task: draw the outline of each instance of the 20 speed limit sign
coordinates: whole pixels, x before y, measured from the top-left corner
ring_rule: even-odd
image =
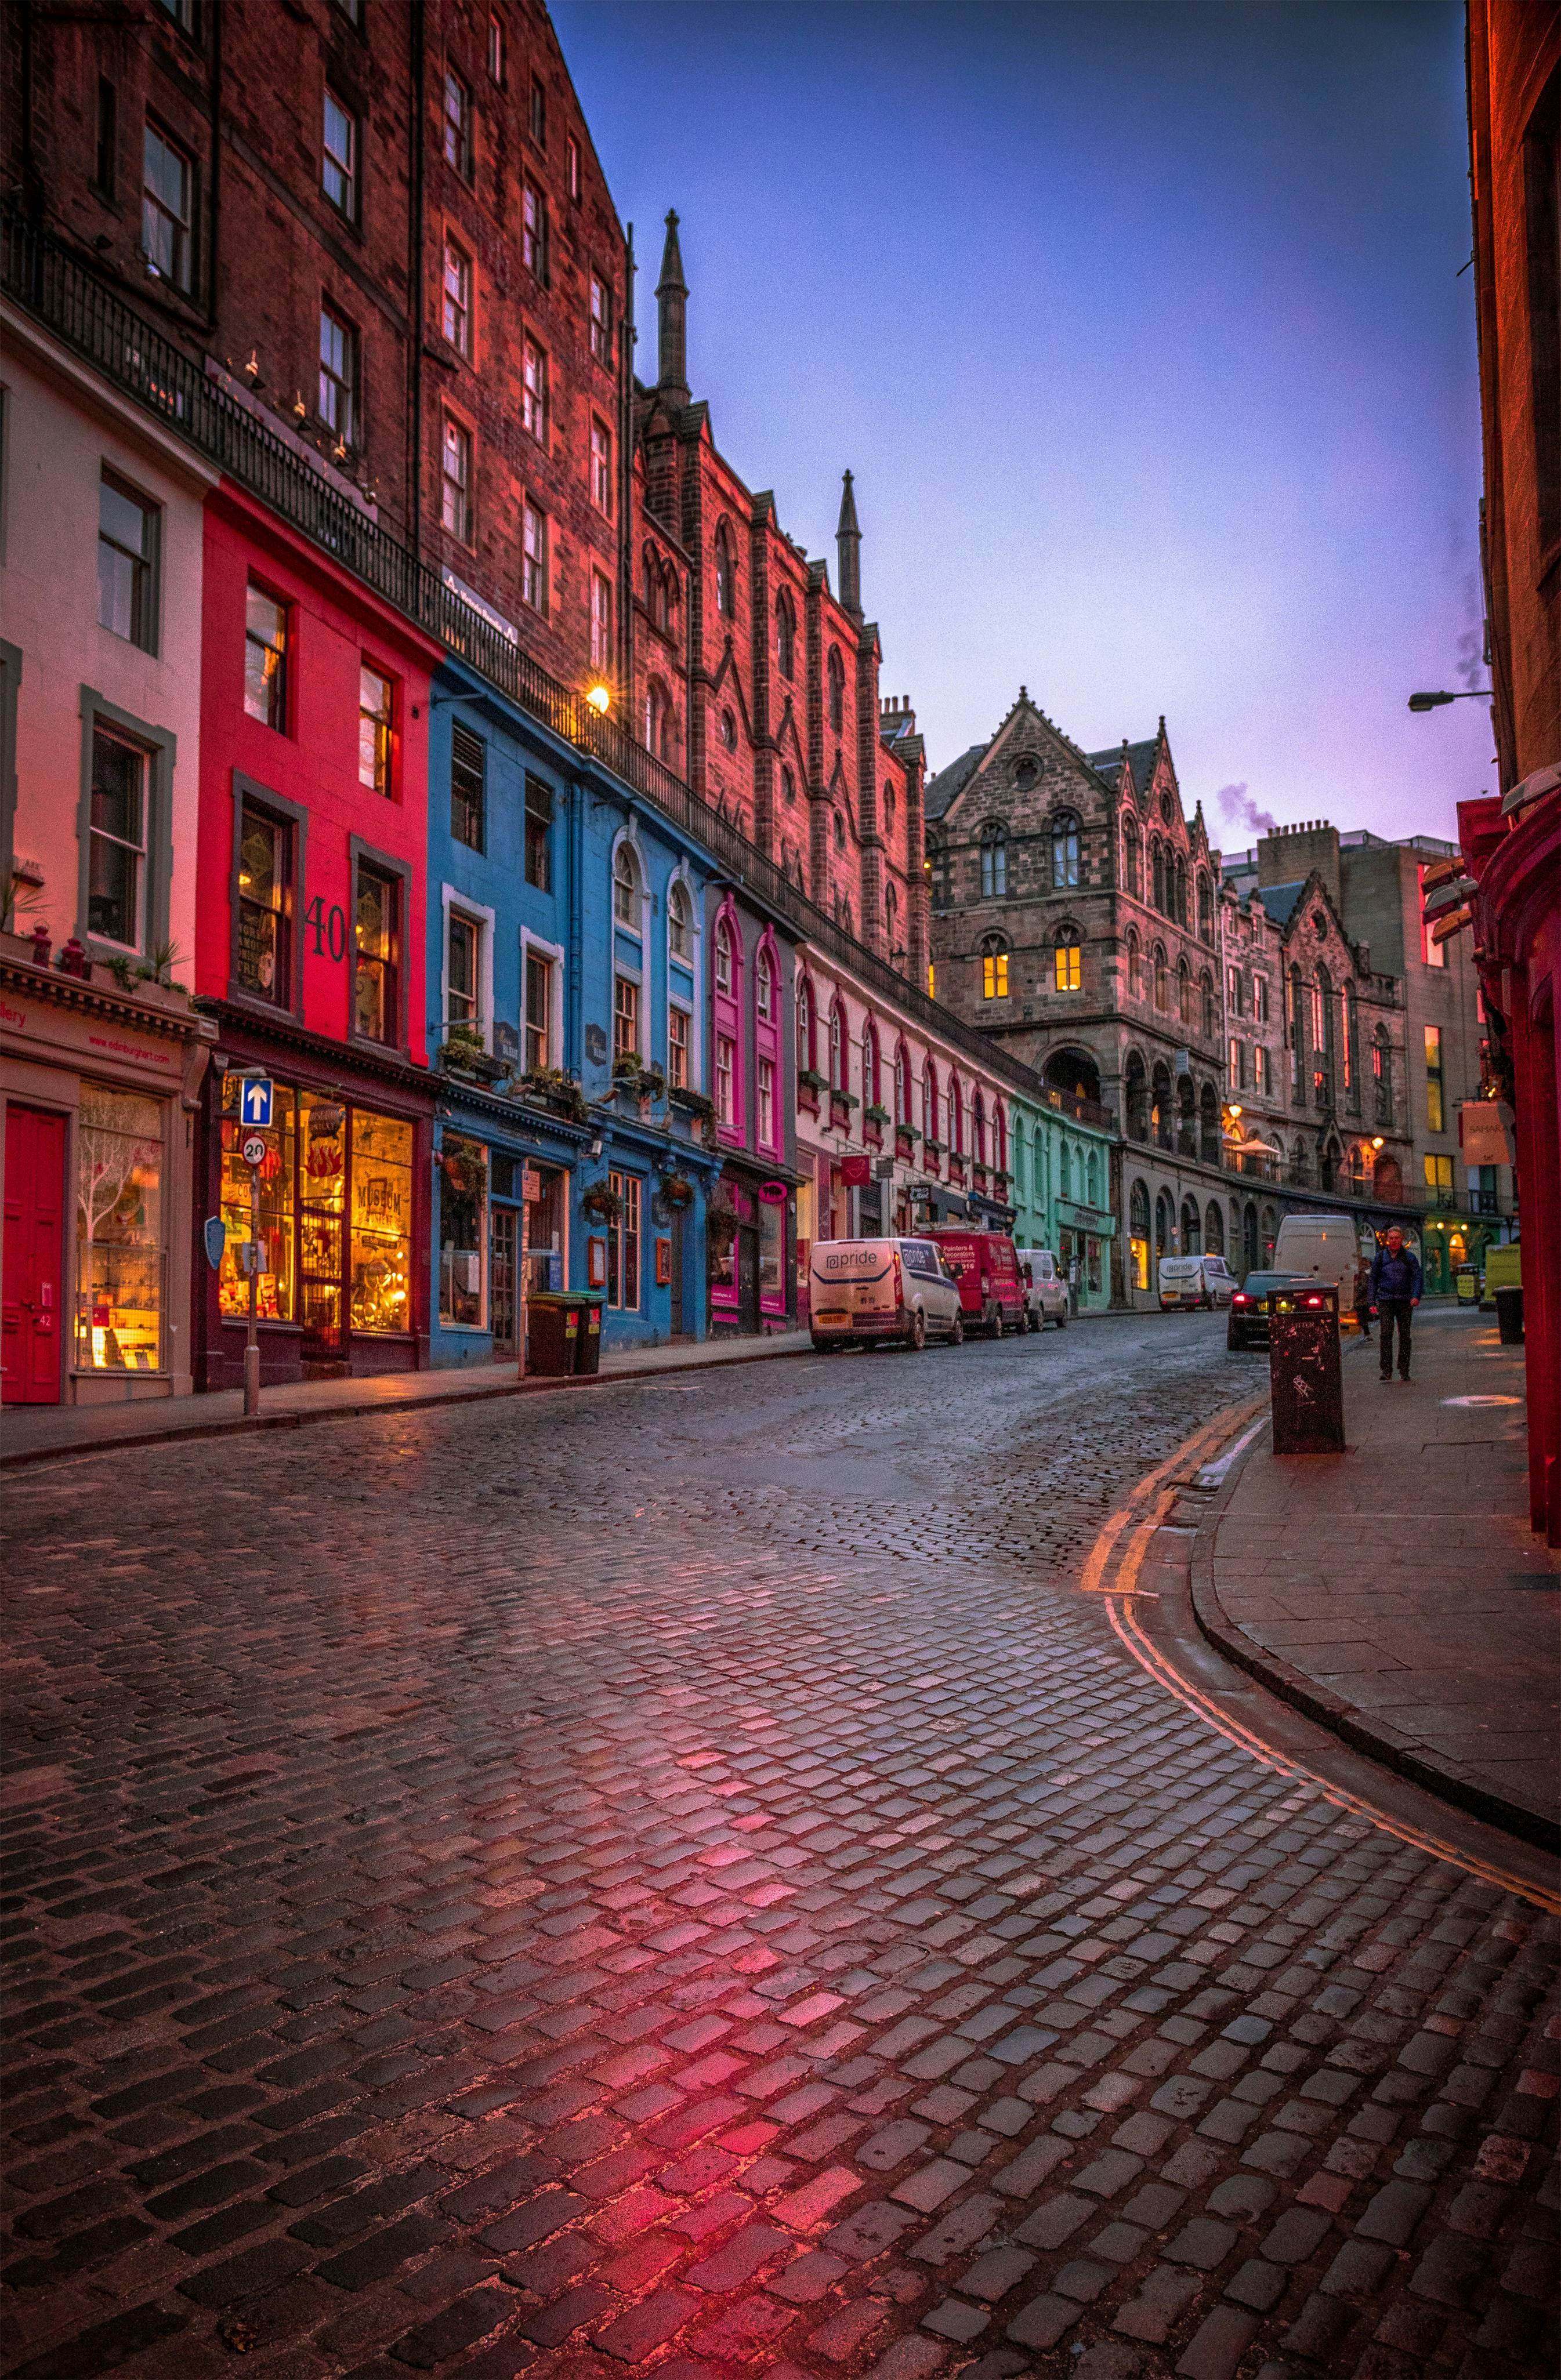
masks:
[[[259,1168],[268,1156],[268,1143],[258,1135],[250,1135],[243,1140],[241,1152],[243,1160],[252,1168]]]

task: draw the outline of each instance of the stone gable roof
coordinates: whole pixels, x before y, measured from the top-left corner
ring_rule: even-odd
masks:
[[[930,823],[941,819],[973,774],[980,762],[991,747],[991,740],[973,746],[927,782],[923,797],[924,818]]]
[[[1282,928],[1287,925],[1294,913],[1304,888],[1304,880],[1261,889],[1257,896],[1272,919]]]

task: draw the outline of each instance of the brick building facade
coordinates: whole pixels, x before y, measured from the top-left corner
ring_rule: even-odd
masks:
[[[0,167],[6,191],[34,221],[80,255],[339,494],[486,611],[495,630],[572,686],[620,663],[628,268],[624,237],[546,11],[534,0],[393,12],[361,0],[298,0],[285,14],[174,3],[124,18],[29,10],[27,36],[0,51]]]

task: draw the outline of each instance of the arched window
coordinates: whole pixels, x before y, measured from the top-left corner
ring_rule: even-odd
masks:
[[[1162,1012],[1167,1011],[1169,1003],[1169,988],[1166,954],[1163,946],[1156,942],[1152,954],[1154,1008]]]
[[[735,750],[738,743],[738,731],[735,713],[727,707],[721,714],[719,729],[721,742],[727,750]]]
[[[668,948],[670,956],[680,961],[690,961],[692,956],[692,931],[690,905],[687,887],[679,880],[674,880],[669,887],[667,899]]]
[[[1190,1196],[1184,1199],[1181,1211],[1181,1250],[1183,1254],[1195,1255],[1201,1253],[1201,1218],[1198,1202]]]
[[[1205,1252],[1211,1255],[1223,1257],[1225,1250],[1225,1226],[1223,1213],[1217,1201],[1211,1199],[1206,1207],[1204,1238]]]
[[[783,800],[787,807],[794,807],[796,799],[796,784],[792,771],[788,766],[782,766],[782,785]]]
[[[783,592],[778,599],[776,608],[776,637],[777,664],[781,676],[789,681],[794,676],[796,629],[795,614],[788,596]]]
[[[896,953],[898,927],[898,895],[895,884],[891,881],[886,885],[884,896],[884,920],[886,939],[891,956]]]
[[[1157,1258],[1162,1257],[1169,1252],[1174,1244],[1175,1236],[1174,1209],[1169,1193],[1161,1190],[1155,1200],[1155,1251]]]
[[[1386,1027],[1379,1026],[1373,1037],[1372,1050],[1373,1106],[1374,1119],[1379,1125],[1391,1125],[1394,1114],[1391,1050]]]
[[[1357,1006],[1352,983],[1347,978],[1342,986],[1340,997],[1341,1026],[1339,1056],[1342,1080],[1348,1106],[1358,1111],[1360,1104],[1358,1027]]]
[[[1087,1158],[1087,1203],[1092,1207],[1099,1208],[1101,1204],[1100,1184],[1100,1160],[1098,1152],[1091,1148]]]
[[[1147,1291],[1149,1284],[1150,1233],[1151,1222],[1148,1189],[1141,1180],[1133,1182],[1129,1197],[1129,1262],[1132,1288]]]
[[[938,1144],[939,1089],[935,1066],[930,1058],[926,1062],[922,1081],[922,1132],[924,1144]]]
[[[846,844],[846,832],[843,816],[836,808],[834,813],[834,834],[835,844],[837,850],[844,850]]]
[[[1353,1145],[1349,1150],[1348,1163],[1348,1179],[1349,1195],[1358,1198],[1365,1196],[1365,1163],[1362,1151],[1359,1145]]]
[[[832,1007],[829,1025],[829,1078],[832,1090],[842,1094],[847,1090],[844,1023],[838,1001]]]
[[[1177,962],[1177,1014],[1180,1023],[1190,1029],[1192,1020],[1191,975],[1185,954]]]
[[[893,786],[885,783],[882,790],[881,804],[883,823],[885,828],[893,828],[896,817],[896,798]]]
[[[1211,883],[1207,873],[1200,868],[1197,880],[1198,930],[1201,938],[1206,941],[1213,941],[1213,910]]]
[[[1140,835],[1136,819],[1130,811],[1124,815],[1122,826],[1123,888],[1133,899],[1142,899],[1142,858]]]
[[[1176,921],[1185,928],[1188,922],[1187,879],[1185,864],[1178,853],[1174,861],[1172,893],[1172,912]]]
[[[1001,935],[990,935],[982,941],[981,954],[982,977],[982,996],[984,1002],[1008,998],[1009,945]]]
[[[1217,1030],[1217,1023],[1213,982],[1209,970],[1204,969],[1200,979],[1201,1033],[1204,1039],[1213,1041]]]
[[[1081,946],[1079,937],[1079,929],[1071,923],[1065,923],[1059,929],[1059,938],[1054,950],[1054,990],[1059,992],[1078,991],[1081,986]]]
[[[799,978],[796,998],[796,1063],[799,1071],[816,1072],[815,1016],[812,992],[810,978],[805,974]]]
[[[986,1112],[983,1096],[979,1085],[972,1094],[972,1151],[975,1165],[985,1168],[987,1159]]]
[[[1059,1194],[1064,1200],[1071,1201],[1073,1195],[1073,1162],[1071,1144],[1064,1137],[1060,1148]]]
[[[619,843],[614,862],[613,874],[615,923],[638,935],[641,928],[640,871],[632,845],[626,840]]]
[[[762,947],[757,957],[754,976],[755,987],[755,1013],[760,1021],[772,1022],[774,1013],[774,997],[775,988],[773,964],[769,952]]]
[[[828,656],[827,677],[829,724],[833,732],[840,735],[844,728],[845,670],[838,649],[832,647]]]
[[[864,1022],[861,1039],[862,1100],[864,1109],[881,1107],[881,1075],[879,1044],[875,1028],[870,1020]]]
[[[980,863],[981,870],[981,894],[983,899],[1006,897],[1007,892],[1006,832],[1000,823],[990,822],[982,829]]]
[[[1129,997],[1140,1000],[1143,992],[1142,958],[1139,937],[1136,929],[1129,928],[1127,937],[1128,990]]]
[[[1055,890],[1077,888],[1079,882],[1079,820],[1072,813],[1062,813],[1053,822],[1051,840],[1052,860],[1052,883]]]
[[[733,984],[733,944],[729,921],[724,916],[717,924],[714,941],[713,976],[716,992],[730,995]]]
[[[951,1077],[948,1095],[949,1143],[951,1150],[957,1155],[962,1155],[964,1148],[964,1105],[962,1088],[956,1075]]]
[[[669,694],[660,681],[652,678],[646,687],[644,740],[647,747],[654,757],[665,761],[670,758],[672,708]]]
[[[714,546],[715,583],[717,610],[722,616],[730,618],[735,615],[736,570],[732,543],[726,524],[724,520],[717,528]]]
[[[894,1072],[894,1116],[896,1126],[907,1126],[910,1123],[909,1101],[909,1058],[905,1046],[903,1041],[896,1046]]]
[[[1157,912],[1165,915],[1166,907],[1166,884],[1165,856],[1160,839],[1156,835],[1151,842],[1152,904]]]

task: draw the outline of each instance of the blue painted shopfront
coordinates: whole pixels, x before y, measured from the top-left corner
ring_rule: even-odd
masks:
[[[429,1045],[439,1086],[434,1157],[431,1354],[435,1365],[483,1364],[517,1354],[522,1273],[532,1288],[602,1287],[605,1344],[649,1344],[706,1335],[705,1204],[719,1156],[705,1147],[707,1057],[704,920],[712,868],[697,844],[593,759],[563,742],[452,658],[435,678],[430,726],[430,861],[427,975]]]

